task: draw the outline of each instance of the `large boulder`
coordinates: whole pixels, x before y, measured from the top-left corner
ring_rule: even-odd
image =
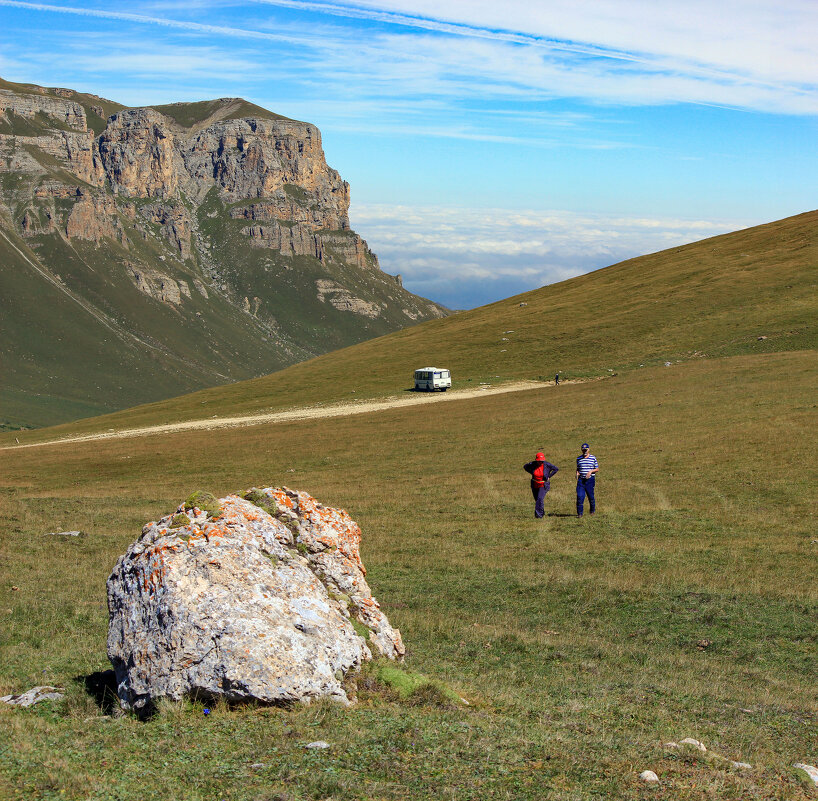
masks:
[[[192,496],[173,514],[144,526],[142,535],[118,561],[107,583],[109,613],[108,654],[116,673],[119,699],[124,708],[145,712],[160,698],[224,698],[230,702],[290,703],[325,696],[348,702],[343,680],[374,653],[401,660],[405,651],[399,631],[392,628],[369,589],[359,553],[360,530],[345,511],[324,507],[307,494],[282,488],[268,488],[218,499],[202,494]]]

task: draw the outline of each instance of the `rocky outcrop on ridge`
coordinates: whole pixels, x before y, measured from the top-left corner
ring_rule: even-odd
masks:
[[[360,530],[345,511],[324,507],[306,493],[271,487],[219,499],[196,493],[173,514],[145,526],[141,536],[119,560],[108,581],[109,628],[107,653],[114,667],[121,706],[140,712],[149,710],[159,698],[225,698],[228,702],[291,703],[326,696],[348,703],[345,683],[373,653],[400,660],[405,652],[399,631],[392,627],[368,587],[359,553]]]

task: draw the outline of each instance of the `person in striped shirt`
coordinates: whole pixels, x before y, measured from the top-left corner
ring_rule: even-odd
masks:
[[[578,517],[583,517],[584,501],[587,494],[591,514],[595,514],[595,498],[594,491],[596,474],[599,469],[596,457],[590,454],[588,442],[581,445],[582,455],[577,458],[577,505],[576,503]]]

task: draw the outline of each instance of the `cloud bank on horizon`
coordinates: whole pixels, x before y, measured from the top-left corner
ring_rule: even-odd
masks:
[[[329,162],[353,185],[353,223],[378,253],[385,270],[403,273],[407,288],[462,309],[633,256],[816,207],[818,78],[814,65],[814,44],[818,39],[818,8],[812,0],[741,0],[666,2],[643,0],[553,0],[539,5],[521,0],[357,0],[353,2],[309,0],[137,0],[122,8],[100,0],[43,3],[0,0],[0,74],[6,79],[74,87],[134,106],[239,95],[285,115],[312,121],[322,129]]]
[[[659,251],[741,228],[741,222],[645,218],[583,214],[560,211],[512,211],[501,209],[479,209],[357,205],[352,227],[367,232],[368,243],[391,272],[411,277],[411,290],[455,309],[472,308],[623,261],[634,256]]]

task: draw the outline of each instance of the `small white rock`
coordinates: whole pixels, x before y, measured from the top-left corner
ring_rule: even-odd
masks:
[[[794,763],[793,767],[806,773],[815,785],[818,786],[818,768],[804,763]]]
[[[8,695],[0,697],[0,701],[13,706],[28,707],[45,700],[58,700],[63,698],[62,688],[58,688],[49,686],[38,686],[18,695]]]
[[[730,763],[732,766],[738,769],[747,770],[752,769],[752,765],[748,763],[744,762],[735,761],[731,760]]]
[[[641,773],[639,777],[643,782],[650,783],[658,783],[659,779],[656,773],[650,770],[646,770]]]
[[[682,745],[688,745],[702,752],[706,752],[707,750],[703,743],[693,738],[686,738],[681,740],[679,744]]]
[[[51,536],[67,536],[76,537],[80,536],[81,532],[79,531],[59,531],[57,532],[50,532],[46,535]]]
[[[677,749],[679,748],[679,744],[675,742],[671,741],[669,742],[663,743],[663,748],[673,749]]]
[[[325,741],[314,741],[307,744],[304,748],[311,749],[327,749],[331,747],[329,743]]]

